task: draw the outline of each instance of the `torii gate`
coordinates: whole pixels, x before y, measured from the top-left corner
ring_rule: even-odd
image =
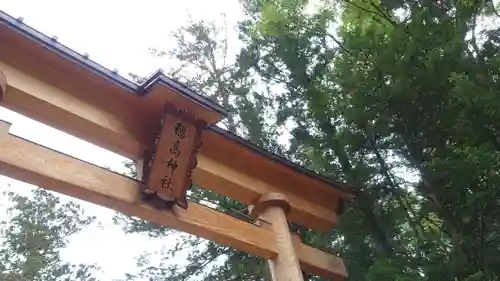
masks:
[[[343,280],[348,276],[342,259],[301,243],[300,238],[290,232],[288,223],[292,222],[315,231],[327,231],[335,226],[338,217],[342,212],[344,201],[354,197],[349,189],[287,161],[215,126],[225,115],[224,109],[158,72],[143,84],[139,86],[77,53],[4,13],[0,12],[0,105],[133,160],[138,164],[139,181],[120,175],[9,134],[9,124],[0,120],[0,173],[36,185],[201,237],[268,259],[274,281],[290,281],[303,280],[302,271],[336,280]],[[248,223],[187,200],[186,191],[192,183],[239,201],[249,206],[252,215],[263,218],[268,222],[260,225]]]

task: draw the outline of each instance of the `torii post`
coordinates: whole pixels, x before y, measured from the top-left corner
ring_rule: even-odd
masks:
[[[9,134],[9,124],[0,121],[0,173],[33,184],[94,203],[168,227],[183,231],[268,259],[274,281],[303,281],[302,271],[336,280],[343,280],[348,276],[342,259],[304,244],[289,231],[289,222],[320,232],[334,228],[345,201],[354,197],[350,189],[281,158],[215,126],[225,115],[224,109],[159,72],[139,86],[82,56],[4,13],[0,12],[0,101],[3,106],[38,121],[136,161],[139,174],[137,179],[125,177]],[[187,200],[186,193],[192,183],[248,205],[252,215],[263,219],[266,223],[251,224]]]

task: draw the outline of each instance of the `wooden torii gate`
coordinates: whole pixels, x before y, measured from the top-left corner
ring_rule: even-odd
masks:
[[[0,12],[0,104],[9,109],[136,161],[139,175],[137,180],[123,176],[9,134],[9,124],[0,121],[0,173],[7,176],[113,209],[121,212],[202,237],[269,260],[273,281],[303,280],[302,271],[336,280],[344,280],[347,275],[342,259],[304,244],[288,230],[290,222],[321,232],[327,231],[334,227],[343,208],[344,201],[354,197],[349,189],[287,161],[215,126],[225,115],[224,109],[159,72],[139,86],[77,53],[4,13]],[[267,223],[252,224],[186,200],[186,192],[192,183],[247,204],[253,216],[264,218]]]

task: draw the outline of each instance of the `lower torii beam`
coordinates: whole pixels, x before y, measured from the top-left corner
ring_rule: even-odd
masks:
[[[12,135],[8,133],[10,125],[0,120],[0,173],[13,178],[93,203],[133,216],[148,220],[163,226],[176,229],[232,247],[236,249],[268,259],[274,259],[279,252],[274,240],[272,231],[245,222],[192,202],[187,210],[178,208],[168,211],[159,211],[146,204],[142,203],[140,199],[140,191],[141,183],[135,180],[104,169]],[[302,269],[313,274],[329,278],[331,280],[344,280],[347,275],[345,266],[342,259],[298,242],[294,241],[294,249]]]

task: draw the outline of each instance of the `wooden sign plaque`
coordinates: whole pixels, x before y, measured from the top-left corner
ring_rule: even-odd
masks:
[[[148,200],[162,199],[164,206],[170,206],[175,203],[186,210],[187,206],[186,192],[192,185],[191,173],[197,164],[196,155],[196,151],[201,145],[201,132],[208,124],[204,121],[196,118],[185,110],[177,108],[168,102],[165,107],[165,113],[161,121],[161,126],[153,147],[154,152],[149,155],[148,165],[145,166],[144,174],[146,177],[146,185],[143,191]]]

